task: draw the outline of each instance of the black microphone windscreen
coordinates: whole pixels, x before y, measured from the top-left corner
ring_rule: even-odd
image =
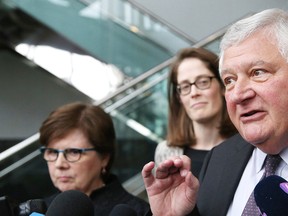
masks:
[[[47,210],[47,207],[44,201],[40,199],[33,199],[19,204],[18,209],[18,211],[17,216],[28,216],[33,212],[41,213],[45,214]]]
[[[110,213],[109,216],[137,216],[137,214],[135,210],[128,205],[126,204],[119,204],[115,206]]]
[[[79,191],[74,190],[70,190],[61,193],[52,201],[46,213],[46,216],[62,216],[66,215],[73,216],[94,216],[94,206],[92,202],[89,197],[85,194]]]
[[[13,216],[15,215],[14,212],[14,206],[16,206],[15,202],[12,203],[10,198],[6,196],[2,196],[1,198],[0,196],[0,211],[1,215],[9,216]]]
[[[284,179],[278,176],[274,175],[265,178],[259,182],[256,186],[254,190],[254,193],[255,201],[261,212],[263,215],[264,213],[268,216],[287,216],[288,214],[288,182]]]

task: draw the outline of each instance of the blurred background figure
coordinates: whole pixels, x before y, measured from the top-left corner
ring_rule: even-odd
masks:
[[[209,150],[237,132],[234,126],[231,122],[228,116],[224,96],[224,86],[221,81],[218,69],[218,56],[215,54],[203,48],[186,48],[179,51],[175,61],[172,65],[168,80],[168,94],[169,112],[167,140],[157,145],[155,153],[155,158],[156,166],[161,162],[171,156],[180,155],[186,155],[191,158],[192,166],[191,170],[194,175],[198,177],[204,158]]]
[[[116,204],[126,204],[133,208],[138,215],[144,215],[149,208],[149,204],[143,200],[129,193],[124,189],[116,176],[110,173],[115,153],[116,138],[113,123],[111,118],[103,109],[98,106],[77,102],[62,106],[52,112],[43,123],[40,129],[40,143],[42,144],[41,151],[45,160],[47,161],[50,177],[54,185],[60,192],[45,199],[48,206],[59,193],[69,190],[78,190],[88,195],[94,204],[94,209],[95,215],[108,215]]]

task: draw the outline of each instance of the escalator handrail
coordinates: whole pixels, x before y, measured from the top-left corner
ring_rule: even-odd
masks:
[[[101,106],[102,105],[106,102],[119,95],[129,89],[133,87],[147,78],[157,73],[158,72],[171,64],[175,58],[175,56],[174,56],[169,59],[151,69],[135,78],[108,95],[102,99],[97,101],[94,101],[94,104],[97,105]],[[194,44],[192,47],[202,47],[208,44],[224,35],[224,34],[229,27],[230,25],[224,27],[213,33],[207,37]],[[255,13],[249,13],[239,19],[240,20],[246,17],[248,17],[254,14]]]
[[[175,58],[175,56],[174,56],[162,63],[144,73],[132,80],[128,83],[124,85],[119,88],[114,92],[110,94],[101,100],[97,101],[94,101],[93,104],[100,106],[104,104],[104,103],[108,101],[129,89],[133,87],[147,78],[155,74],[161,70],[167,67],[172,63]],[[32,135],[32,136],[4,151],[0,153],[0,162],[6,159],[10,156],[14,154],[28,146],[34,142],[39,138],[39,133]],[[207,37],[207,39],[202,40],[191,47],[196,47],[203,46],[213,41],[217,38],[218,38],[224,34],[228,27],[226,27],[214,33],[210,36]]]
[[[19,151],[30,145],[39,139],[39,133],[37,133],[31,136],[19,143],[0,153],[0,163],[7,158]]]
[[[106,102],[119,95],[129,89],[132,88],[149,77],[150,77],[158,72],[163,69],[170,65],[173,61],[175,57],[173,57],[169,59],[153,68],[142,74],[130,81],[128,83],[121,86],[115,91],[108,95],[102,99],[94,102],[94,104],[100,106],[104,104]]]
[[[174,56],[160,64],[144,73],[135,78],[126,84],[122,86],[102,99],[94,102],[95,105],[99,105],[100,106],[104,104],[106,102],[110,100],[120,94],[133,87],[147,78],[155,74],[168,66],[174,61],[175,57],[176,56]],[[191,47],[200,47],[205,46],[205,45],[210,43],[216,39],[222,36],[226,31],[228,27],[226,27],[216,32],[204,39],[198,42]]]

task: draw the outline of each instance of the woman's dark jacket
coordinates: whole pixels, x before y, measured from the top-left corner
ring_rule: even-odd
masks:
[[[123,187],[115,175],[110,175],[109,179],[106,182],[105,186],[94,191],[91,193],[90,197],[94,205],[94,215],[108,216],[114,207],[118,204],[126,204],[133,208],[137,215],[140,216],[145,215],[149,210],[149,204],[145,201],[127,192]],[[44,199],[48,207],[53,200],[60,192],[53,195],[45,199]]]

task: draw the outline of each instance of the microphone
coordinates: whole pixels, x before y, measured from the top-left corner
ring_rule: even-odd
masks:
[[[6,196],[2,196],[4,197],[0,197],[0,209],[1,215],[10,216],[31,216],[29,215],[33,212],[38,213],[45,213],[47,209],[46,205],[44,201],[40,199],[29,200],[25,202],[23,202],[19,204],[15,200],[10,198]]]
[[[279,176],[275,175],[272,175],[265,178],[259,182],[256,186],[254,190],[254,195],[256,204],[259,208],[263,216],[287,216],[288,214],[288,182],[284,179]]]
[[[135,210],[128,205],[126,204],[119,204],[115,206],[110,213],[109,216],[137,216],[137,214]]]
[[[47,207],[45,202],[43,200],[39,199],[34,199],[21,203],[20,203],[17,209],[17,213],[15,213],[19,216],[30,216],[32,212],[38,213],[45,214],[46,210],[47,212]]]
[[[73,216],[94,216],[94,206],[92,202],[89,197],[85,194],[79,191],[75,190],[69,190],[63,192],[56,196],[54,200],[51,203],[46,213],[46,216],[62,216],[66,215]]]

